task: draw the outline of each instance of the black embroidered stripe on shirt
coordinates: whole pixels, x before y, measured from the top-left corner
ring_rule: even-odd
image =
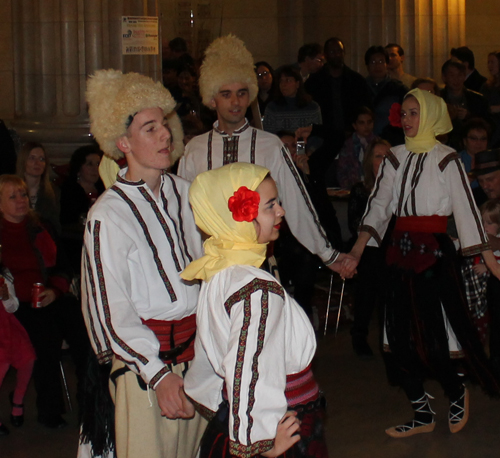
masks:
[[[257,291],[262,291],[261,308],[261,316],[259,322],[259,329],[257,337],[257,347],[253,356],[252,375],[249,387],[247,411],[246,412],[249,417],[248,427],[250,428],[254,421],[251,417],[251,413],[255,400],[255,388],[258,378],[258,357],[261,353],[265,335],[265,327],[267,319],[269,306],[268,297],[269,292],[279,295],[284,300],[284,292],[282,287],[278,283],[257,278],[255,278],[239,290],[234,293],[225,301],[224,306],[229,316],[232,306],[239,302],[243,301],[244,305],[243,310],[243,320],[239,337],[237,358],[235,364],[232,413],[233,417],[233,433],[234,437],[239,437],[238,432],[241,422],[239,414],[238,415],[241,399],[242,370],[244,363],[244,359],[251,317],[251,295]],[[246,435],[250,434],[249,428]]]
[[[110,187],[114,191],[127,203],[142,229],[148,244],[152,252],[154,260],[158,270],[159,274],[162,279],[172,302],[176,302],[177,298],[175,292],[159,257],[157,248],[154,244],[146,224],[135,204],[132,201],[121,189],[116,186]]]
[[[181,240],[183,247],[183,251],[186,255],[189,262],[192,262],[193,258],[190,253],[186,239],[184,228],[183,218],[182,213],[182,204],[181,197],[174,179],[169,173],[165,175],[170,179],[172,184],[172,188],[176,197],[178,206],[178,216],[180,235],[179,240]],[[165,196],[162,194],[163,203],[165,211],[168,215],[167,206],[168,202],[166,200]],[[177,232],[177,225],[174,219],[171,219]]]
[[[462,166],[458,155],[451,159],[457,167],[467,198],[477,229],[480,235],[481,240],[483,244],[489,244],[489,240],[486,235],[484,230],[479,212],[476,209],[475,203],[470,186],[468,183],[468,179]],[[449,164],[452,161],[448,161]],[[447,163],[443,169],[446,167]]]
[[[223,146],[223,165],[225,165],[233,163],[238,162],[238,152],[239,136],[222,136]]]
[[[84,263],[84,268],[87,273],[87,284],[90,283],[90,292],[87,286],[87,298],[86,305],[88,312],[88,318],[92,339],[95,344],[96,348],[96,353],[99,354],[103,353],[103,349],[100,341],[97,335],[95,328],[94,318],[91,312],[90,307],[89,292],[91,293],[93,302],[95,304],[97,304],[97,298],[95,285],[93,273],[90,265],[90,261],[87,250],[85,245],[83,245],[82,251]],[[106,347],[110,349],[110,345],[106,333],[102,333],[104,337]],[[98,311],[96,309],[97,316],[99,317]]]
[[[286,148],[281,146],[281,152],[286,163],[289,169],[292,174],[304,200],[312,216],[318,231],[324,240],[327,248],[331,248],[330,242],[320,223],[317,215],[311,202],[308,194],[297,170]]]
[[[128,346],[116,333],[112,324],[106,287],[101,257],[100,231],[101,221],[95,221],[93,234],[94,252],[94,257],[99,288],[104,315],[106,328],[114,342],[128,354],[139,361],[144,365],[148,364],[148,359],[138,353]]]
[[[361,228],[365,226],[364,221],[367,215],[370,213],[373,201],[377,196],[380,190],[380,186],[384,176],[386,167],[388,162],[388,155],[383,160],[380,171],[377,178],[375,183],[374,188],[368,200],[365,212],[360,222],[360,232],[362,229]]]
[[[141,194],[150,205],[152,209],[164,232],[170,246],[171,254],[173,260],[176,268],[177,272],[183,270],[179,262],[175,249],[175,242],[172,236],[170,229],[167,224],[158,206],[154,200],[144,187],[140,187],[139,190]],[[172,219],[168,213],[167,214],[167,215],[171,221]]]
[[[253,164],[255,164],[255,149],[257,133],[257,129],[253,129],[252,134],[251,140],[250,157],[250,162]]]
[[[213,147],[212,149],[213,137],[213,131],[214,130],[210,131],[208,136],[207,151],[207,170],[212,170],[212,153]]]
[[[400,194],[397,212],[397,216],[402,216],[402,210],[403,206],[404,194],[410,166],[415,154],[410,152],[407,158],[407,161],[402,180],[401,185]],[[410,216],[407,213],[406,216]]]

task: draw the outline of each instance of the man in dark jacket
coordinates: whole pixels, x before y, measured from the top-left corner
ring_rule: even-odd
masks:
[[[453,125],[453,129],[448,138],[448,144],[458,151],[463,149],[461,144],[463,123],[472,118],[483,118],[491,127],[493,131],[495,126],[492,120],[487,100],[480,94],[466,88],[465,84],[466,78],[466,68],[464,64],[450,59],[443,64],[442,69],[442,77],[446,87],[441,91],[441,95],[447,104],[449,112]]]
[[[458,48],[452,48],[450,54],[452,59],[450,60],[459,61],[465,65],[466,69],[466,73],[465,88],[478,92],[480,91],[481,87],[487,80],[487,78],[480,74],[475,67],[475,60],[473,52],[466,46],[463,46]]]
[[[346,66],[344,62],[345,50],[343,43],[339,38],[334,37],[325,41],[324,52],[326,63],[321,70],[309,77],[305,83],[305,89],[321,107],[323,126],[314,126],[312,135],[318,135],[324,138],[324,146],[313,155],[311,164],[314,168],[314,162],[321,158],[321,168],[326,167],[332,162],[340,149],[345,139],[345,134],[350,128],[354,115],[361,106],[370,106],[371,97],[369,89],[363,76]]]

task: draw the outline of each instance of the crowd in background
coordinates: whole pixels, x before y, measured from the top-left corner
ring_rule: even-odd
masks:
[[[493,249],[500,262],[500,125],[500,51],[488,55],[488,77],[480,75],[475,67],[474,54],[468,47],[453,48],[442,68],[442,85],[425,75],[410,75],[404,72],[404,51],[397,43],[370,47],[365,54],[367,78],[344,65],[345,48],[341,38],[329,38],[324,45],[309,42],[298,50],[297,62],[284,64],[275,70],[268,62],[255,62],[259,90],[256,104],[246,115],[254,126],[278,135],[289,150],[310,195],[332,245],[349,247],[353,244],[380,166],[389,148],[404,143],[405,135],[399,118],[400,106],[408,90],[418,87],[442,97],[447,104],[454,129],[439,140],[457,150],[470,177],[471,186]],[[0,261],[0,273],[5,280],[5,286],[0,286],[0,341],[10,342],[0,347],[0,385],[11,364],[18,372],[17,386],[11,397],[12,411],[11,424],[22,426],[24,397],[32,371],[37,395],[38,420],[47,427],[58,428],[65,426],[63,395],[59,374],[59,365],[63,340],[67,341],[81,380],[90,349],[80,310],[78,284],[84,227],[88,210],[104,190],[98,169],[102,153],[96,145],[83,146],[74,152],[68,166],[51,167],[49,155],[42,144],[30,142],[16,148],[16,142],[2,123],[0,133],[3,148],[0,172],[0,242],[3,248]],[[176,110],[183,123],[185,141],[210,130],[217,116],[203,104],[198,88],[199,63],[189,55],[183,39],[173,39],[163,62],[163,82],[177,102]],[[481,258],[464,258],[462,269],[471,316],[494,363],[500,368],[499,280],[489,274]],[[366,340],[370,320],[377,303],[383,270],[380,248],[366,249],[358,270],[354,324],[351,331],[354,350],[361,358],[369,358],[373,353]],[[320,260],[312,255],[284,229],[276,252],[281,257],[284,282],[294,286],[295,297],[312,319],[311,297]],[[339,224],[326,192],[327,186],[349,189],[348,210],[350,240],[342,240]],[[33,283],[43,283],[42,309],[32,308],[32,287]],[[14,338],[23,343],[13,352],[2,351]],[[7,428],[0,422],[0,435],[8,434]],[[449,234],[454,235],[453,221],[450,217]]]

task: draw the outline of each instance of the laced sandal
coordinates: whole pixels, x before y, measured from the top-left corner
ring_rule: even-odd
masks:
[[[453,401],[450,400],[449,421],[449,428],[452,433],[456,433],[460,431],[464,427],[468,420],[469,414],[469,392],[464,385],[464,392],[457,400]]]
[[[430,395],[426,392],[422,397],[415,401],[410,401],[415,412],[415,418],[411,421],[407,423],[389,428],[385,431],[388,435],[394,438],[403,438],[422,433],[429,433],[434,431],[436,423],[435,424],[434,417],[435,413],[430,406],[429,399],[435,399]],[[430,418],[431,421],[424,421],[425,417]]]

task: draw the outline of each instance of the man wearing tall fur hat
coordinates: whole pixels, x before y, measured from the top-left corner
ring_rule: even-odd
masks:
[[[199,285],[181,280],[179,274],[191,261],[202,255],[201,239],[196,229],[187,195],[189,183],[177,177],[164,172],[169,166],[174,145],[182,144],[182,130],[176,115],[172,113],[175,103],[169,92],[159,83],[137,73],[124,74],[116,70],[99,70],[88,80],[87,95],[92,132],[105,154],[112,159],[126,158],[126,166],[119,171],[117,178],[91,209],[86,225],[82,269],[82,304],[89,335],[95,352],[100,363],[112,362],[110,387],[115,406],[116,454],[121,458],[145,456],[149,458],[194,457],[205,425],[185,396],[183,390],[183,376],[193,355],[195,315]]]
[[[287,222],[291,231],[298,241],[314,254],[318,255],[327,266],[336,271],[344,256],[332,247],[323,229],[302,181],[286,148],[277,136],[250,126],[245,116],[246,110],[258,93],[257,79],[255,74],[252,56],[241,40],[231,34],[217,39],[207,48],[201,69],[199,85],[203,103],[210,108],[216,110],[218,119],[214,125],[213,130],[192,139],[186,146],[185,153],[179,164],[178,174],[191,182],[199,173],[235,162],[249,162],[268,168],[277,184],[287,215]]]

